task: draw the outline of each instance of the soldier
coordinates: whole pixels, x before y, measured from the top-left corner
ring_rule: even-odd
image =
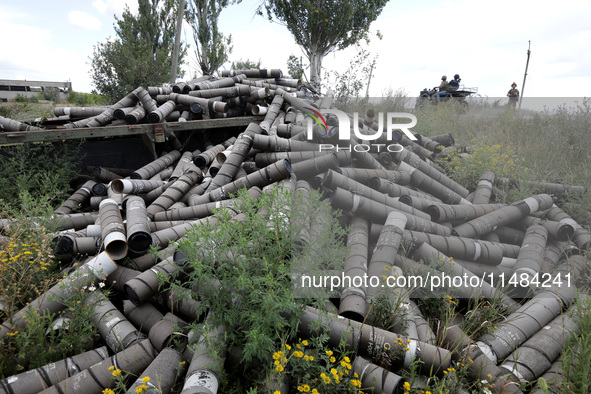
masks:
[[[520,90],[516,89],[517,85],[514,81],[511,86],[513,88],[508,91],[507,96],[508,98],[509,96],[509,105],[510,105],[514,108],[515,108],[519,98],[519,91]]]
[[[454,79],[450,81],[447,87],[447,91],[449,92],[453,92],[457,90],[460,86],[460,83],[461,79],[459,75],[460,74],[455,74],[454,77]]]
[[[444,96],[448,94],[447,90],[446,90],[448,86],[447,77],[446,75],[443,75],[441,79],[442,80],[440,86],[436,87],[439,91],[436,95],[436,99],[438,103],[439,102],[441,96]]]

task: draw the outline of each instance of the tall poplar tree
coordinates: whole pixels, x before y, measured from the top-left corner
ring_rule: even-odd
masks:
[[[138,0],[139,9],[136,15],[132,14],[127,6],[120,19],[116,17],[114,26],[117,37],[104,43],[99,43],[95,46],[91,62],[92,67],[91,76],[98,93],[108,96],[113,101],[117,101],[138,86],[160,85],[171,80],[171,74],[176,25],[176,14],[177,2],[173,0]],[[181,67],[186,50],[182,45],[179,55],[177,75],[182,76]]]
[[[227,61],[232,50],[231,41],[231,35],[227,37],[218,30],[218,19],[222,10],[230,4],[238,3],[242,0],[189,0],[189,8],[186,14],[187,21],[191,26],[193,30],[193,35],[196,48],[195,53],[198,65],[203,75],[211,75],[215,72]]]
[[[270,21],[275,21],[286,26],[308,59],[310,66],[310,81],[315,88],[320,88],[322,63],[323,58],[331,52],[344,49],[356,43],[362,38],[366,38],[370,25],[380,14],[388,0],[264,0],[258,11],[262,16],[264,9]]]

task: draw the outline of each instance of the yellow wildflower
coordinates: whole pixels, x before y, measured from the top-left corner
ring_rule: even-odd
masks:
[[[121,372],[123,372],[119,369],[117,369],[113,371],[112,374],[113,376],[117,376],[121,375]]]

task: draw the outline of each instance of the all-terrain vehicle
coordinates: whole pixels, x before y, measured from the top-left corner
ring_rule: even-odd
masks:
[[[467,88],[462,86],[454,91],[449,92],[445,95],[440,97],[440,102],[444,102],[452,100],[467,110],[468,103],[466,100],[466,98],[478,92],[478,88]],[[416,103],[415,108],[419,109],[427,105],[435,105],[438,103],[435,96],[438,91],[436,88],[432,89],[424,88],[420,93]]]

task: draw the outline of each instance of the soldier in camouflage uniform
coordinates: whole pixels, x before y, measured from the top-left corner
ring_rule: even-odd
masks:
[[[511,86],[513,88],[508,91],[507,96],[508,98],[509,96],[509,105],[511,105],[514,109],[519,99],[519,91],[520,90],[516,89],[517,85],[514,81]]]

